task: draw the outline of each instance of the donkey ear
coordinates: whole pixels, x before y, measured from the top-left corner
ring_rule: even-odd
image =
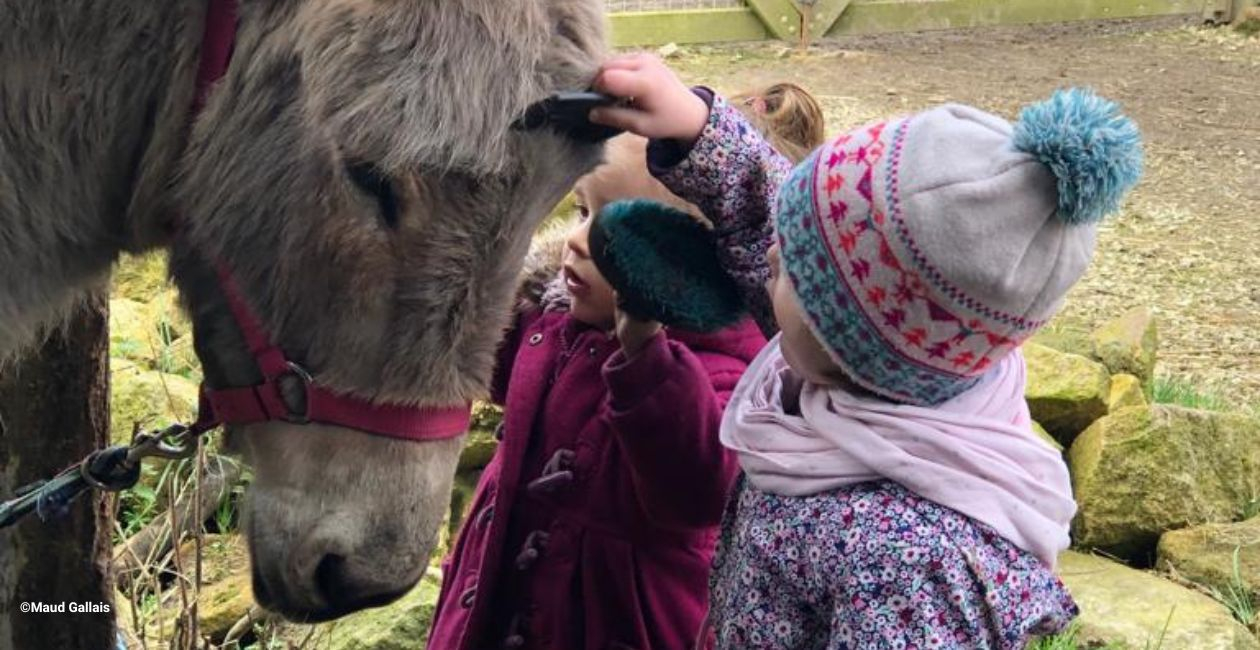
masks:
[[[399,211],[399,201],[393,185],[392,179],[374,163],[363,161],[347,161],[345,166],[347,174],[359,190],[376,200],[378,204],[379,214],[386,226],[395,231],[398,227]]]

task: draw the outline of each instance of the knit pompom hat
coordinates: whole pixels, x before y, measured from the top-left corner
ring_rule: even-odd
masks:
[[[779,193],[776,222],[782,264],[810,327],[836,362],[856,383],[889,399],[914,404],[935,406],[975,386],[984,372],[1028,338],[1061,307],[1065,294],[1086,270],[1094,249],[1097,223],[1116,208],[1141,175],[1142,147],[1138,129],[1113,103],[1082,89],[1057,91],[1049,100],[1025,108],[1016,124],[969,106],[946,105],[909,117],[863,126],[824,145],[794,169]]]

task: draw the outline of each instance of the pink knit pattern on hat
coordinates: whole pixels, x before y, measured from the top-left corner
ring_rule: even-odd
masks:
[[[910,403],[939,403],[968,389],[994,362],[1019,345],[1043,323],[996,311],[954,287],[920,252],[900,210],[898,168],[906,133],[913,118],[879,123],[843,135],[824,146],[794,174],[780,195],[779,234],[786,270],[814,331],[836,360],[856,382],[879,394]],[[807,181],[810,187],[793,186],[793,181]]]

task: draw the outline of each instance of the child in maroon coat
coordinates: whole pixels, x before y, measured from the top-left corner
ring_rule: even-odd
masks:
[[[537,298],[525,304],[503,346],[492,397],[506,408],[500,447],[482,475],[466,521],[450,557],[444,562],[444,579],[428,646],[434,650],[507,648],[672,650],[686,647],[695,636],[707,607],[707,579],[718,526],[738,465],[718,440],[719,423],[730,392],[766,340],[751,320],[715,334],[703,335],[662,328],[659,323],[636,321],[617,310],[613,290],[595,268],[587,249],[588,220],[585,216],[564,242],[563,271]],[[623,141],[610,147],[610,162],[580,182],[576,192],[585,215],[598,209],[600,203],[621,198],[654,198],[679,203],[648,175],[643,162],[643,143]]]

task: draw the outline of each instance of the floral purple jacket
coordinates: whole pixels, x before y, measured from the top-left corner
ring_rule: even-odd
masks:
[[[671,192],[696,205],[713,224],[718,241],[720,261],[739,286],[751,313],[768,337],[777,332],[766,284],[771,276],[766,254],[774,241],[773,215],[779,187],[792,170],[792,162],[776,151],[750,123],[722,97],[705,88],[696,88],[695,92],[711,106],[709,119],[700,136],[688,150],[671,140],[652,140],[648,149],[648,168]]]

